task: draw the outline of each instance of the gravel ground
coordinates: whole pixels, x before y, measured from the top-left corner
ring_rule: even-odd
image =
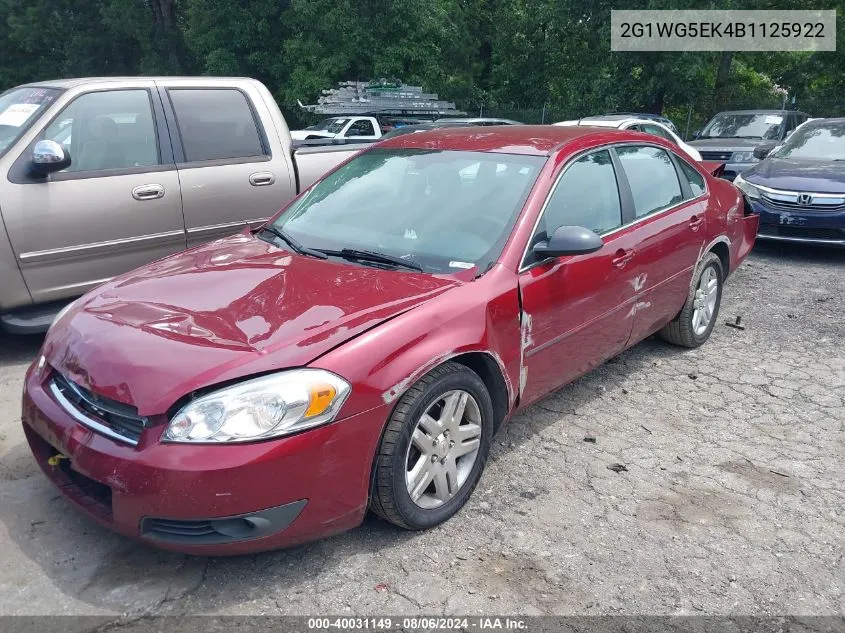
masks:
[[[577,614],[843,615],[845,606],[845,253],[760,246],[726,286],[719,323],[710,341],[699,350],[684,351],[651,339],[515,417],[497,438],[491,460],[473,499],[457,517],[429,533],[406,533],[370,517],[361,528],[327,540],[289,550],[237,558],[201,559],[159,552],[107,532],[76,512],[46,481],[31,458],[19,426],[19,398],[25,367],[37,353],[40,338],[0,337],[0,614],[86,614],[113,617],[158,614]],[[723,324],[741,314],[744,332]],[[607,466],[624,463],[628,470],[617,474]]]

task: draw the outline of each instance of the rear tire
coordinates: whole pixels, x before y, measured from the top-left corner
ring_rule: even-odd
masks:
[[[470,497],[480,478],[490,451],[494,426],[492,401],[484,383],[476,373],[461,364],[448,362],[428,373],[409,389],[400,400],[386,426],[375,462],[369,508],[380,517],[405,529],[418,530],[430,528],[450,518],[458,512]]]
[[[720,307],[724,277],[720,258],[714,253],[708,252],[700,262],[684,306],[677,316],[660,331],[661,338],[676,345],[691,348],[699,347],[709,338],[717,320]]]

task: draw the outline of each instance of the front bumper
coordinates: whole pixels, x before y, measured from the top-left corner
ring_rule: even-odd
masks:
[[[387,405],[297,435],[274,440],[236,445],[164,444],[159,440],[166,426],[163,419],[144,430],[137,446],[130,446],[93,431],[76,420],[46,390],[46,379],[30,368],[25,383],[22,418],[25,434],[35,457],[45,474],[70,501],[98,522],[122,534],[163,548],[201,555],[235,554],[280,548],[316,539],[357,526],[367,510],[370,469],[388,409]]]
[[[787,211],[774,209],[759,200],[751,201],[752,207],[760,216],[760,224],[758,232],[758,239],[785,242],[814,244],[841,248],[845,248],[845,211],[838,212],[794,210]]]

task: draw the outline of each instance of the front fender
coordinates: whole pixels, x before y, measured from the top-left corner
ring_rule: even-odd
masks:
[[[517,397],[520,366],[520,331],[517,280],[515,273],[497,265],[480,279],[451,289],[419,307],[399,316],[348,342],[316,360],[310,366],[322,368],[342,376],[352,384],[352,394],[344,405],[339,417],[346,417],[395,402],[420,378],[433,368],[461,354],[479,352],[490,355],[496,362],[507,386],[509,410],[513,407]]]

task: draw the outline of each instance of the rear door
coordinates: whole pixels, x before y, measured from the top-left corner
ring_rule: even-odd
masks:
[[[112,277],[182,249],[186,244],[179,182],[160,100],[151,80],[102,83],[103,89],[72,89],[54,115],[49,115],[33,140],[23,147],[5,178],[0,179],[0,198],[3,202],[3,218],[27,287],[36,304],[76,296]],[[42,139],[54,140],[63,145],[72,158],[71,166],[44,179],[31,176],[29,170],[33,144]]]
[[[595,253],[536,261],[529,248],[519,278],[522,305],[523,349],[522,399],[525,403],[533,401],[585,373],[622,350],[629,338],[632,325],[630,311],[634,290],[631,284],[630,266],[635,253],[635,240],[622,229],[624,197],[620,197],[618,170],[610,150],[598,149],[576,158],[565,167],[548,199],[530,245],[546,239],[558,226],[573,225],[587,227],[603,237],[605,246]]]
[[[686,300],[694,269],[705,243],[705,216],[708,194],[703,176],[684,160],[662,147],[633,144],[615,147],[622,170],[623,187],[629,190],[630,207],[624,211],[630,220],[627,232],[635,244],[636,254],[628,271],[630,284],[634,291],[632,344],[653,333],[678,313]]]
[[[236,233],[247,224],[256,226],[277,212],[296,192],[289,146],[282,142],[282,130],[276,129],[273,114],[263,92],[255,82],[244,81],[171,79],[158,81],[169,125],[174,137],[173,149],[181,182],[184,215],[188,246],[194,245]]]

